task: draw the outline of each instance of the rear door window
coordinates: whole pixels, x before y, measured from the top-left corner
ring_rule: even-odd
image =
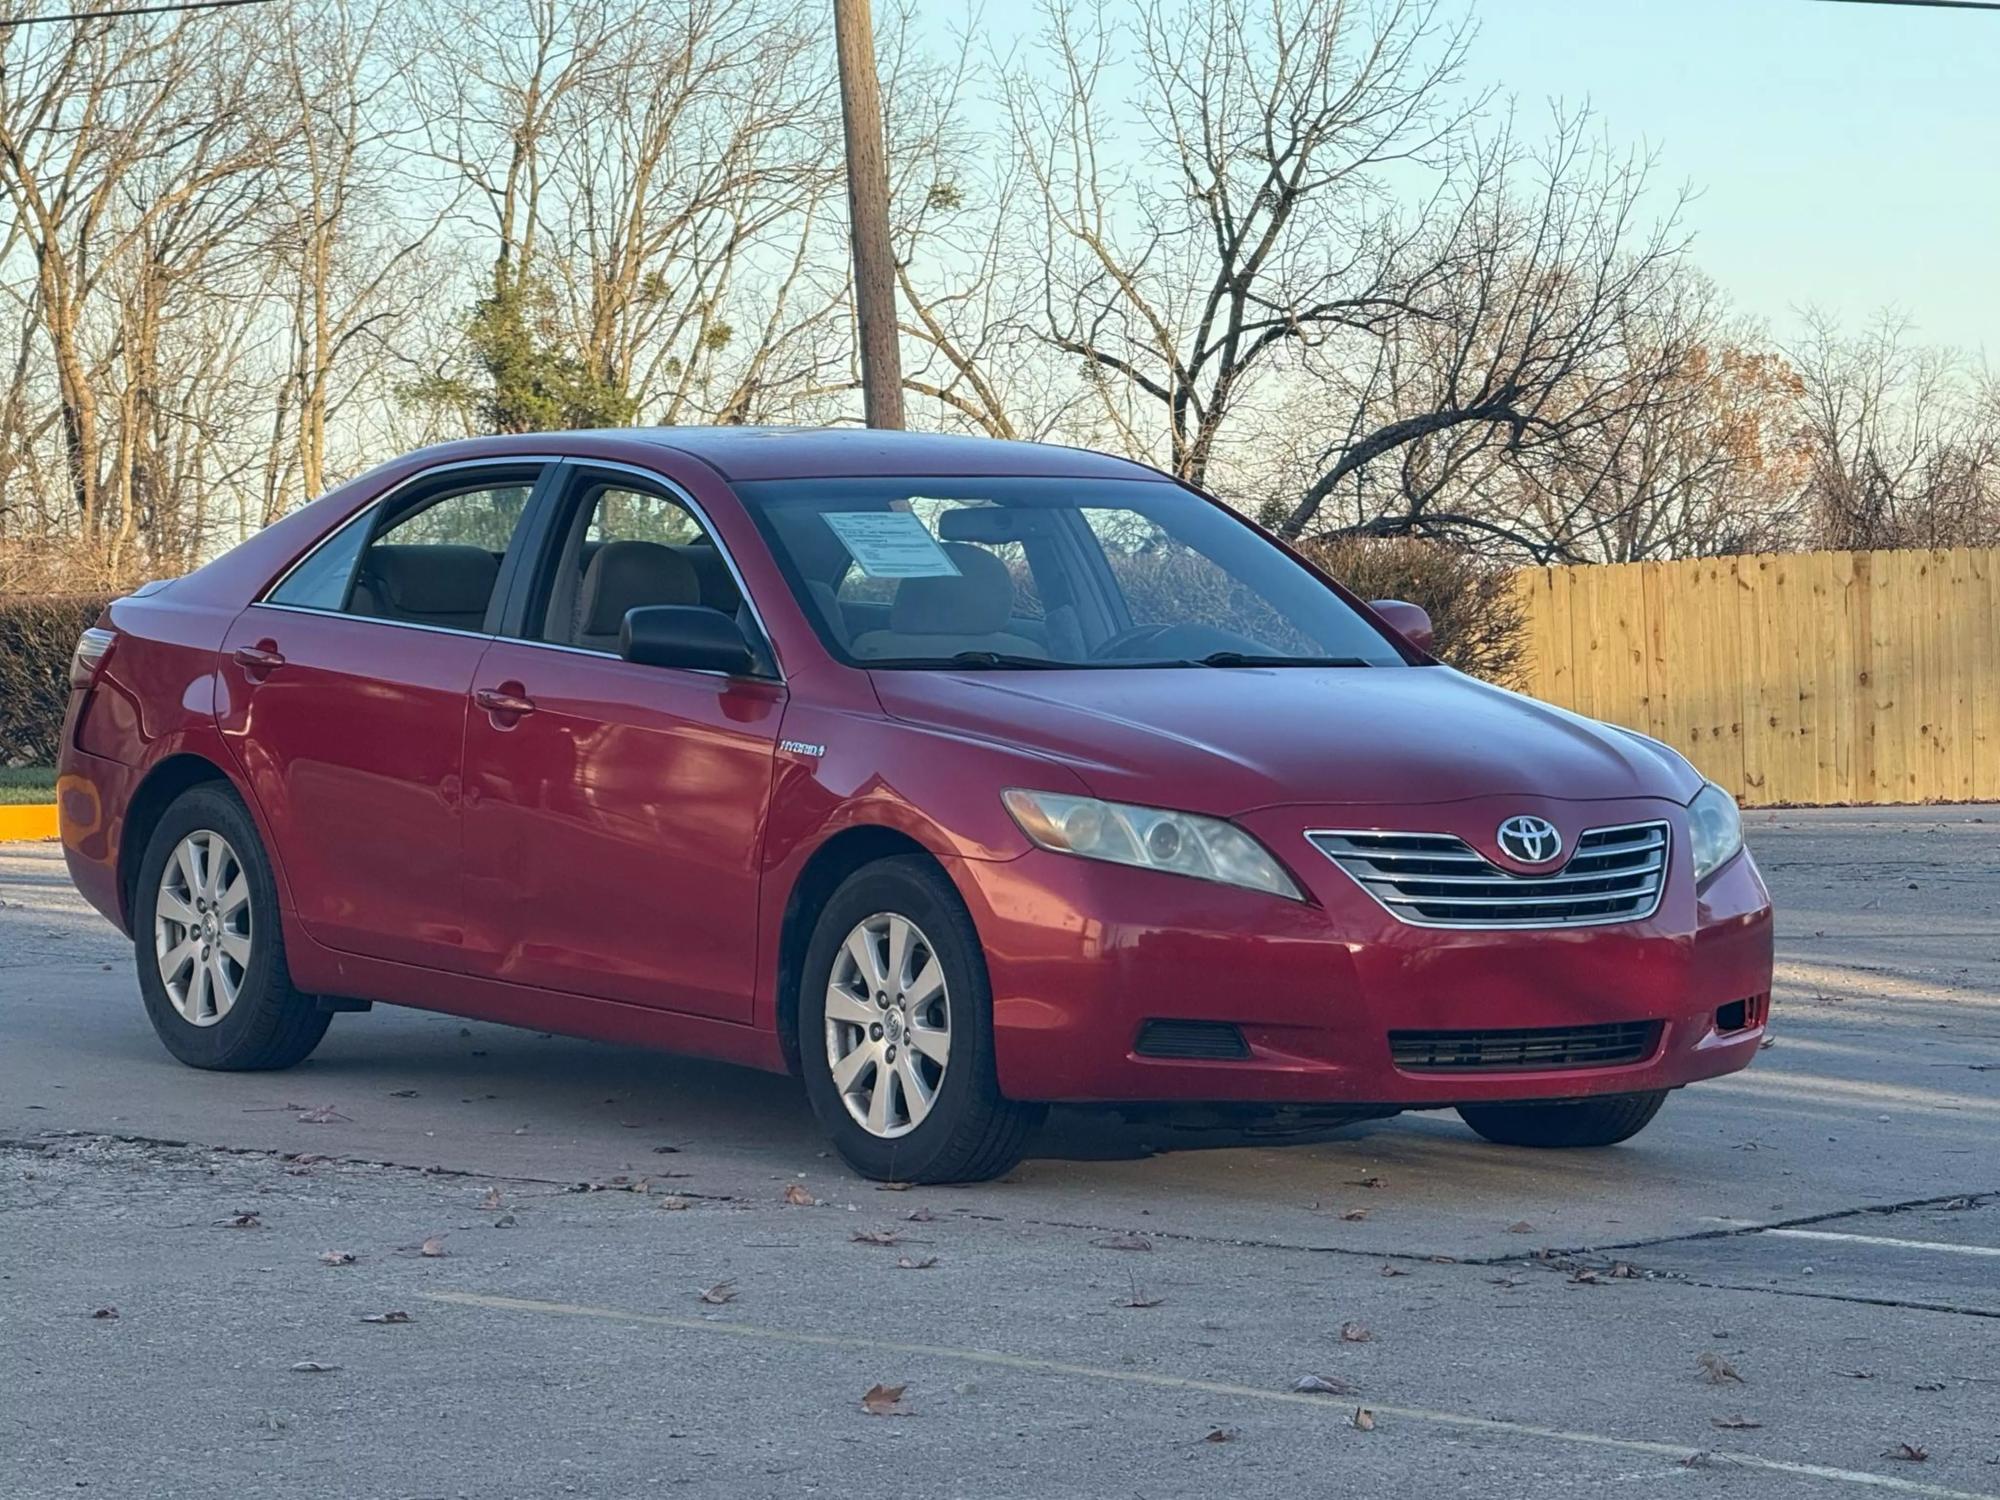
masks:
[[[539,470],[509,471],[503,480],[474,475],[424,488],[406,500],[391,499],[347,524],[312,553],[267,595],[266,603],[474,633],[485,632],[506,553],[519,531]]]

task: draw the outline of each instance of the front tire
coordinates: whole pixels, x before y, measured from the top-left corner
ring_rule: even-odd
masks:
[[[1001,1175],[1019,1162],[1046,1109],[1004,1099],[998,1086],[993,1056],[991,994],[978,933],[949,879],[921,855],[877,861],[851,874],[832,894],[817,919],[802,970],[798,1014],[800,1055],[809,1101],[840,1154],[856,1171],[875,1180],[926,1183],[982,1181]]]
[[[1459,1105],[1458,1112],[1465,1123],[1485,1139],[1499,1144],[1549,1149],[1606,1147],[1629,1139],[1649,1124],[1665,1102],[1668,1091],[1663,1090],[1594,1099],[1546,1103]]]
[[[201,785],[174,801],[153,831],[140,863],[135,890],[133,932],[141,992],[149,1018],[166,1049],[185,1065],[210,1070],[269,1070],[290,1067],[307,1057],[325,1033],[331,1016],[292,984],[286,962],[275,878],[253,821],[235,793],[219,785]]]

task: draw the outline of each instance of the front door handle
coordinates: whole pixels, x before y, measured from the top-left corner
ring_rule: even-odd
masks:
[[[525,695],[517,684],[508,683],[499,688],[480,688],[473,693],[475,704],[496,716],[516,717],[534,712],[536,706],[533,700]]]

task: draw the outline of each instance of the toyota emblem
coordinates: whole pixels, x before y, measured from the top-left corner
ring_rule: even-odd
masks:
[[[1544,864],[1556,859],[1562,849],[1562,837],[1558,829],[1548,820],[1532,815],[1517,815],[1507,819],[1499,826],[1497,837],[1500,850],[1521,864]]]

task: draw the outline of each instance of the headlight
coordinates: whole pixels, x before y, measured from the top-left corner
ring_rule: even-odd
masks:
[[[1695,879],[1698,883],[1735,856],[1743,847],[1742,823],[1736,802],[1730,794],[1714,784],[1708,784],[1692,799],[1688,810]]]
[[[1254,839],[1227,821],[1184,813],[1107,802],[1097,799],[1010,788],[1002,793],[1004,803],[1025,834],[1040,848],[1136,867],[1165,871],[1271,893],[1294,901],[1305,898],[1271,854]]]

